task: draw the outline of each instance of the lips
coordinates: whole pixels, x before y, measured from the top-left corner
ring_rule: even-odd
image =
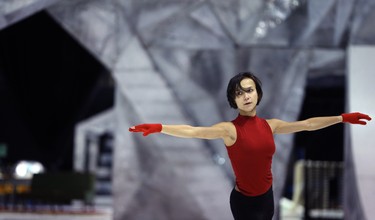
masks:
[[[253,102],[248,102],[243,105],[249,105]]]

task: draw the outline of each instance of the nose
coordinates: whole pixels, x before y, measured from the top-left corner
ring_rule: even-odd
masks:
[[[250,99],[250,94],[248,93],[244,93],[244,99],[246,100]]]
[[[245,93],[243,97],[244,101],[248,101],[250,98],[249,94]]]

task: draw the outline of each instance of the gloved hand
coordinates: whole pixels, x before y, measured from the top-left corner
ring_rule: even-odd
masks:
[[[141,125],[137,125],[130,128],[129,129],[130,132],[143,132],[143,136],[146,136],[150,134],[155,133],[161,132],[162,128],[162,125],[160,124],[139,124]]]
[[[353,113],[347,113],[341,114],[343,121],[341,122],[345,122],[353,124],[357,124],[366,125],[367,123],[361,119],[364,119],[370,121],[372,118],[369,116],[368,115],[357,112]]]

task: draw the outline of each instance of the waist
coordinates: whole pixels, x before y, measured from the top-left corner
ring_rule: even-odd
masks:
[[[272,194],[273,196],[273,189],[272,185],[264,192],[258,195],[249,195],[243,191],[241,191],[239,187],[238,188],[237,183],[234,188],[234,190],[243,195],[243,196],[250,197],[263,197],[269,195],[267,194]]]

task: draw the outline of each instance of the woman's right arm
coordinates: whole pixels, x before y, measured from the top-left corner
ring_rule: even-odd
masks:
[[[153,133],[160,132],[172,136],[184,138],[188,138],[211,139],[223,139],[226,145],[230,146],[232,142],[234,143],[236,136],[235,128],[233,124],[229,122],[222,122],[209,127],[196,127],[188,125],[172,125],[150,124],[144,124],[131,127],[128,131],[137,132],[142,132],[146,135]]]
[[[227,127],[229,126],[224,122],[225,123],[220,123],[212,126],[210,127],[195,127],[188,125],[162,125],[162,128],[161,133],[162,133],[173,136],[185,138],[189,138],[210,139],[219,139],[219,138],[223,139],[230,135],[230,131]]]

